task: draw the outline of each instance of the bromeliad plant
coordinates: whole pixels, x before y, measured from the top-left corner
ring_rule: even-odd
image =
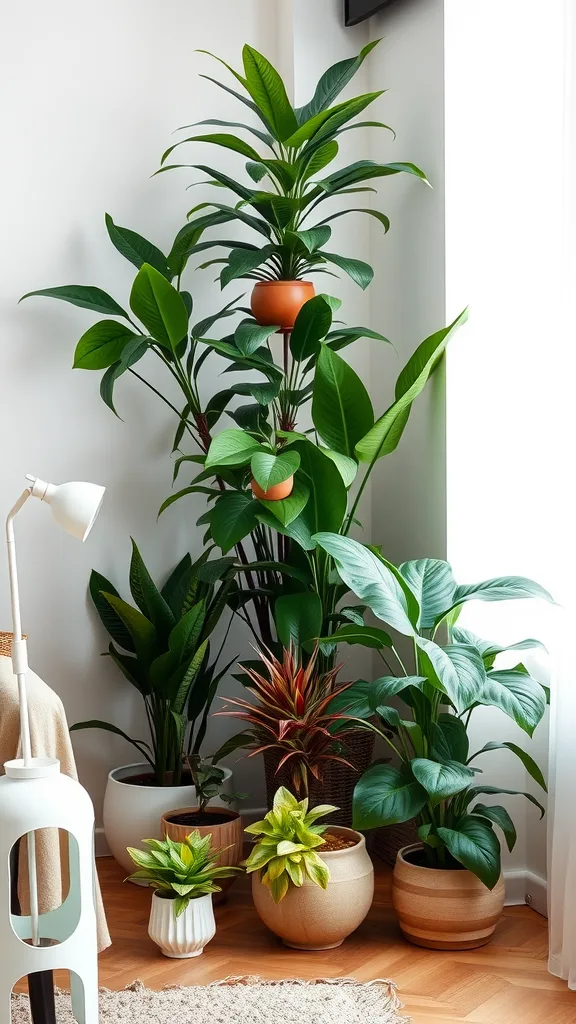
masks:
[[[532,795],[481,783],[477,777],[485,753],[502,748],[517,756],[536,783],[546,790],[544,776],[532,756],[513,742],[490,742],[470,755],[467,729],[474,710],[481,706],[497,707],[531,737],[546,709],[547,691],[521,663],[510,669],[499,669],[494,662],[501,652],[543,647],[537,640],[527,639],[507,647],[488,642],[455,625],[462,606],[470,600],[494,601],[527,598],[552,599],[545,589],[527,578],[514,576],[497,578],[470,585],[457,585],[448,562],[424,558],[395,567],[378,552],[346,537],[325,533],[316,536],[316,543],[334,559],[341,580],[388,627],[413,641],[413,665],[407,668],[398,654],[393,639],[382,629],[374,630],[380,654],[390,673],[372,682],[360,681],[332,701],[330,711],[351,714],[369,721],[375,715],[380,721],[380,733],[399,759],[399,764],[376,764],[366,771],[356,786],[354,804],[354,828],[365,830],[416,818],[429,867],[454,868],[457,862],[477,875],[488,888],[494,888],[500,875],[500,844],[493,825],[500,827],[510,850],[515,845],[516,831],[507,810],[499,804],[486,804],[478,798],[500,794],[523,795],[544,813],[542,806]],[[406,707],[401,712],[389,702],[398,697]],[[362,643],[367,641],[360,635],[339,639]],[[441,631],[448,630],[448,643],[440,641]],[[400,670],[393,674],[389,664],[393,659]]]
[[[92,571],[89,587],[91,597],[102,622],[112,639],[107,653],[143,698],[150,730],[150,742],[133,739],[113,724],[98,720],[76,723],[70,730],[98,728],[120,735],[134,746],[148,763],[158,786],[178,785],[181,779],[185,752],[198,758],[205,736],[208,717],[220,680],[232,662],[216,673],[223,642],[212,661],[210,654],[211,637],[227,607],[234,581],[222,566],[209,562],[206,554],[193,563],[188,554],[180,561],[160,591],[155,585],[133,540],[129,579],[131,592],[136,607],[122,600],[112,583],[99,573]]]
[[[328,708],[334,696],[334,685],[339,666],[327,672],[320,671],[317,664],[318,649],[314,650],[305,667],[291,645],[278,660],[271,652],[259,651],[261,661],[242,666],[245,676],[243,680],[253,701],[242,698],[224,698],[227,703],[225,709],[217,714],[232,717],[250,727],[227,742],[236,748],[247,747],[251,749],[250,757],[271,750],[277,752],[279,759],[277,773],[285,765],[289,765],[293,789],[298,796],[308,798],[310,776],[321,782],[325,762],[339,762],[349,766],[345,758],[347,734],[351,731],[349,717],[339,713],[329,713]],[[342,694],[351,684],[338,688]]]
[[[137,869],[126,881],[145,882],[160,895],[173,901],[174,914],[176,918],[183,914],[191,901],[222,890],[216,880],[230,877],[242,870],[237,867],[219,866],[218,859],[224,849],[212,849],[212,835],[202,837],[198,831],[191,833],[184,842],[176,842],[167,837],[163,840],[145,839],[141,841],[150,852],[134,848],[126,848]]]
[[[354,121],[383,91],[370,92],[339,103],[334,103],[378,41],[366,45],[357,57],[336,63],[323,74],[310,101],[301,108],[292,108],[282,78],[266,57],[247,44],[242,51],[243,75],[218,58],[241,86],[241,94],[210,76],[203,76],[247,106],[260,123],[256,125],[209,118],[185,128],[208,125],[234,129],[234,133],[218,132],[188,136],[168,148],[162,158],[161,172],[189,166],[209,176],[209,184],[231,192],[236,198],[235,205],[218,201],[201,203],[192,209],[180,236],[188,256],[218,247],[227,250],[227,257],[213,259],[201,266],[224,264],[220,274],[222,287],[239,277],[257,281],[298,280],[312,273],[329,273],[332,266],[342,270],[364,289],[373,278],[373,270],[366,262],[330,251],[331,221],[348,213],[361,213],[376,218],[387,232],[390,222],[384,213],[370,208],[345,208],[318,219],[321,204],[336,197],[376,191],[364,183],[406,171],[426,182],[425,173],[410,162],[382,164],[369,160],[359,160],[329,173],[327,169],[338,158],[340,137],[355,128],[380,128],[393,131],[380,121]],[[243,156],[248,184],[205,164],[166,164],[167,160],[180,145],[200,143],[217,146]],[[205,230],[234,221],[253,232],[254,242],[215,238],[208,241],[201,240]],[[253,136],[259,149],[238,134],[238,129]]]
[[[331,805],[319,805],[308,811],[308,798],[299,801],[285,788],[281,786],[276,793],[272,810],[267,813],[264,819],[246,828],[246,833],[259,837],[249,857],[244,863],[247,873],[262,871],[261,880],[270,890],[273,900],[278,904],[285,897],[291,884],[300,888],[307,878],[326,890],[330,876],[328,867],[316,852],[325,842],[323,835],[328,826],[315,824],[319,819],[339,809]]]

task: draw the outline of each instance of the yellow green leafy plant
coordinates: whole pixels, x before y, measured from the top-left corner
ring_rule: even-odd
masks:
[[[316,851],[325,841],[323,834],[328,826],[315,824],[318,819],[337,810],[333,805],[319,805],[309,811],[307,798],[298,801],[286,788],[280,786],[275,795],[272,810],[261,820],[246,828],[246,832],[259,837],[249,857],[244,863],[247,873],[261,871],[261,881],[268,887],[275,902],[279,903],[285,897],[291,884],[301,887],[307,877],[325,890],[331,876],[328,867]]]

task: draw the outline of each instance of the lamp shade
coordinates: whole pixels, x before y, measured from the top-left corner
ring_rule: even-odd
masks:
[[[105,491],[103,486],[85,482],[70,482],[60,485],[48,484],[42,499],[51,506],[53,514],[57,522],[69,533],[81,541],[85,541],[92,527],[100,509]]]

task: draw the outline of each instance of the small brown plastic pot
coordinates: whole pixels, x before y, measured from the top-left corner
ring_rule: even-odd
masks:
[[[275,501],[281,500],[289,496],[293,490],[294,478],[295,477],[291,476],[283,482],[272,486],[264,491],[253,478],[251,484],[252,491],[256,497],[262,500]]]
[[[254,287],[251,298],[251,307],[253,315],[259,324],[263,326],[272,326],[276,325],[283,331],[289,331],[293,329],[296,318],[304,303],[315,296],[314,286],[311,282],[298,280],[260,281]]]

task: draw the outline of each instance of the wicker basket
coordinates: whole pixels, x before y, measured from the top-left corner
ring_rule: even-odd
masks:
[[[11,658],[12,652],[13,633],[0,631],[0,656]],[[26,639],[25,635],[22,639]]]
[[[397,853],[403,847],[418,841],[417,826],[413,818],[412,820],[376,829],[372,834],[369,844],[370,851],[392,868],[395,864]]]
[[[348,733],[345,740],[346,749],[342,755],[354,766],[353,770],[339,762],[326,762],[323,771],[323,781],[320,783],[310,776],[310,805],[329,803],[338,807],[339,811],[329,815],[330,824],[352,827],[352,805],[354,788],[359,777],[371,764],[375,739],[374,733],[361,729]],[[274,795],[280,785],[292,790],[290,767],[286,765],[277,773],[277,768],[282,755],[275,750],[268,750],[263,753],[268,808],[272,806]]]

